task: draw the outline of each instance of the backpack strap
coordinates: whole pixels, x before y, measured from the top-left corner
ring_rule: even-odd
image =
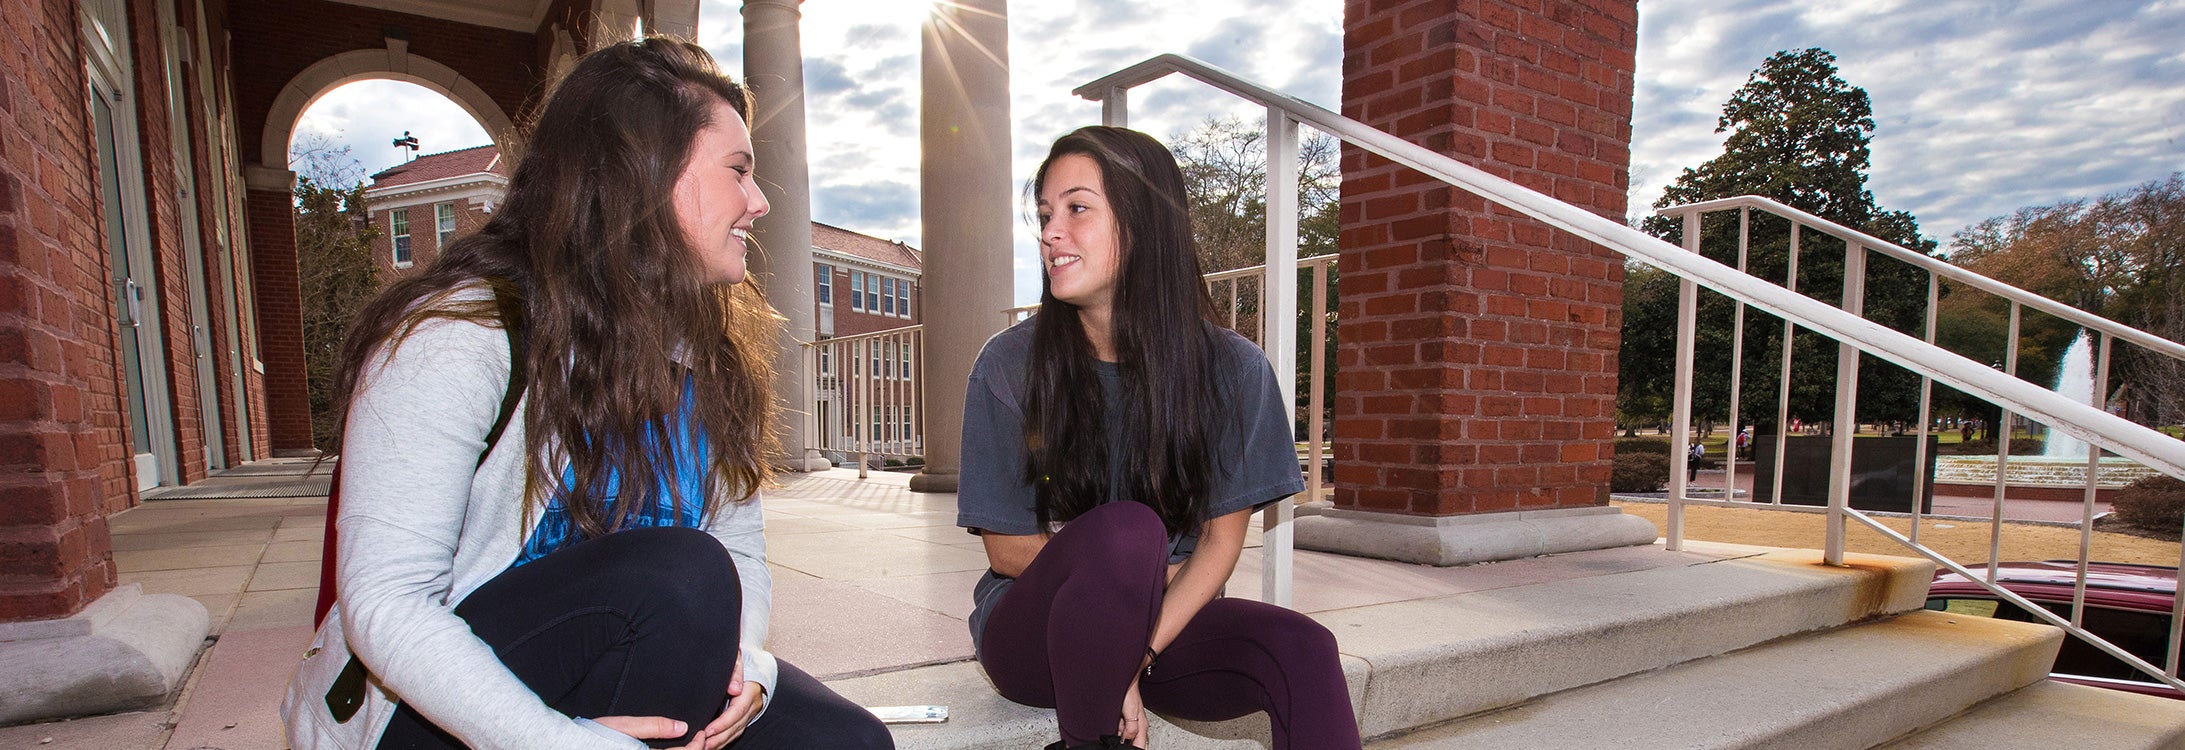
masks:
[[[501,293],[496,300],[501,324],[507,339],[510,356],[510,369],[508,383],[496,420],[485,437],[485,449],[479,454],[477,465],[482,466],[513,418],[523,395],[527,381],[524,321],[522,299]]]

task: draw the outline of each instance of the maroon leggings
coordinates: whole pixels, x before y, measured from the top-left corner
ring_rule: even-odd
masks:
[[[1116,733],[1124,696],[1148,645],[1164,594],[1168,539],[1159,518],[1147,505],[1115,501],[1085,513],[1055,535],[996,605],[984,631],[980,660],[1000,694],[1014,702],[1055,709],[1065,745],[1073,746]],[[1270,716],[1274,749],[1347,750],[1362,746],[1332,634],[1317,622],[1289,609],[1246,600],[1217,598],[1196,613],[1139,685],[1145,707],[1171,717],[1200,721],[1226,720],[1265,710]]]

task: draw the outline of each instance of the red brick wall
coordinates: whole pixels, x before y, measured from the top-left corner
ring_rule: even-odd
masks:
[[[246,197],[256,309],[264,374],[260,375],[269,408],[263,410],[272,452],[297,454],[313,450],[302,337],[292,192],[250,189]]]
[[[1343,150],[1340,340],[1336,411],[1336,504],[1357,509],[1436,515],[1604,504],[1609,471],[1622,281],[1621,257],[1357,149]],[[1636,20],[1636,0],[1346,0],[1343,114],[1545,194],[1620,220],[1626,204]]]
[[[0,499],[0,622],[70,615],[114,586],[114,573],[104,515],[109,498],[129,498],[127,449],[117,394],[102,225],[82,67],[76,4],[62,0],[0,0],[0,29],[17,41],[0,63],[0,263]]]

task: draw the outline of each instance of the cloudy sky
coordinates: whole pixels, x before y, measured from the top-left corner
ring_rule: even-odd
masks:
[[[1721,136],[1713,132],[1720,106],[1762,60],[1775,51],[1816,46],[1835,52],[1845,80],[1870,92],[1876,121],[1870,187],[1883,207],[1912,211],[1930,236],[1943,240],[1970,223],[2023,207],[2112,192],[2185,168],[2185,0],[1642,0],[1630,205],[1642,211],[1679,172],[1719,153]],[[1070,88],[1156,54],[1181,51],[1331,109],[1339,109],[1342,0],[1257,0],[1020,2],[1011,9],[1012,112],[1016,173],[1020,185],[1053,137],[1098,119],[1098,105],[1069,96]],[[814,219],[880,237],[920,244],[917,185],[918,30],[925,4],[908,0],[805,0],[803,31]],[[298,129],[346,143],[370,172],[398,163],[402,152],[387,144],[408,129],[432,152],[482,144],[486,134],[451,102],[409,83],[362,82],[334,91],[313,104]],[[1209,116],[1258,114],[1207,88],[1172,78],[1134,92],[1131,125],[1166,138]],[[702,0],[700,39],[731,71],[740,70],[742,23],[736,0]],[[1039,289],[1029,232],[1017,240],[1018,300],[1031,301]]]

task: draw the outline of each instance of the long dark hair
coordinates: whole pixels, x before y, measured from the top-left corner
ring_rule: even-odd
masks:
[[[495,300],[462,293],[482,288],[521,299],[528,387],[525,408],[526,516],[555,488],[582,539],[629,527],[656,505],[656,478],[674,470],[674,431],[688,378],[698,397],[691,399],[691,431],[707,436],[712,452],[702,509],[709,518],[723,495],[745,500],[768,478],[774,448],[771,351],[779,319],[753,283],[707,284],[670,199],[700,130],[710,124],[716,104],[725,100],[748,123],[751,102],[745,89],[722,73],[704,49],[687,41],[656,37],[610,45],[583,56],[557,85],[532,123],[502,204],[480,231],[453,241],[429,269],[389,287],[357,316],[344,349],[335,390],[338,425],[344,421],[360,375],[373,355],[386,356],[421,322],[440,317],[499,326]],[[606,502],[610,474],[620,475],[618,498],[610,512]],[[564,464],[574,481],[560,484]]]
[[[1056,141],[1029,188],[1034,199],[1041,194],[1048,168],[1065,155],[1083,155],[1097,163],[1105,194],[1117,223],[1118,267],[1110,325],[1122,386],[1120,408],[1109,413],[1103,403],[1094,349],[1079,318],[1079,307],[1055,298],[1043,275],[1042,303],[1034,320],[1025,408],[1029,460],[1026,470],[1036,489],[1035,514],[1041,528],[1071,519],[1110,499],[1140,501],[1156,510],[1171,534],[1193,529],[1206,520],[1213,437],[1213,305],[1204,285],[1186,206],[1183,177],[1169,149],[1145,134],[1121,128],[1086,126]],[[1109,454],[1109,429],[1122,435],[1117,456]],[[1123,486],[1109,486],[1111,466]]]

